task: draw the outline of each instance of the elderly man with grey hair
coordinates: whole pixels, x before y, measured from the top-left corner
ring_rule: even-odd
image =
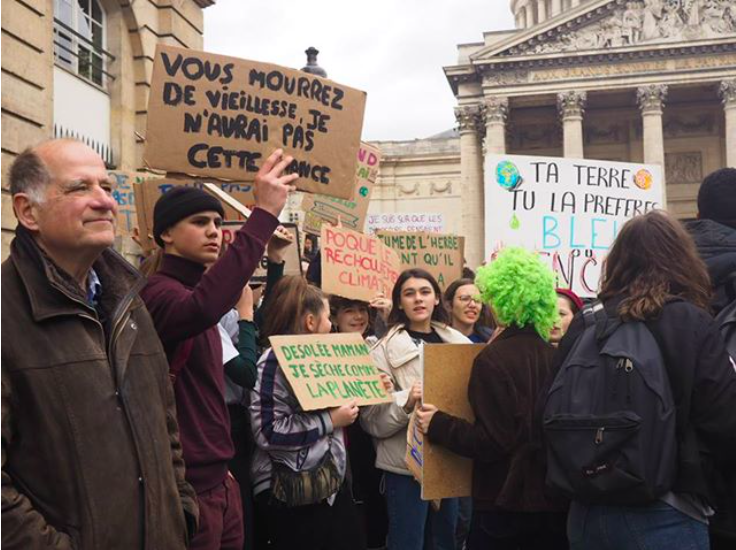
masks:
[[[92,149],[77,141],[54,139],[18,155],[9,172],[12,199],[18,225],[10,256],[2,265],[2,549],[183,549],[196,528],[198,513],[195,495],[185,476],[167,360],[147,310],[138,295],[145,281],[113,248],[117,208],[103,161]]]

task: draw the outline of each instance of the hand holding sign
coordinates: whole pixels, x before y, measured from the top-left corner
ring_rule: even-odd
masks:
[[[287,248],[294,243],[294,238],[290,232],[285,229],[282,225],[279,225],[274,232],[268,243],[266,252],[268,260],[274,263],[283,263]]]
[[[423,404],[416,412],[416,421],[417,427],[424,435],[428,434],[429,427],[431,423],[432,419],[434,415],[438,410],[436,406],[429,404]]]
[[[284,157],[283,150],[277,148],[268,158],[261,167],[256,176],[254,192],[257,207],[267,211],[275,217],[279,216],[285,205],[289,193],[296,189],[293,183],[299,178],[297,173],[283,175],[284,172],[293,160],[291,156]]]
[[[346,427],[352,425],[358,417],[359,409],[355,400],[354,400],[347,404],[330,409],[330,418],[334,428]]]

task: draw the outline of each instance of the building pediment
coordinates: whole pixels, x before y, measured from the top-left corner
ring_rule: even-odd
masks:
[[[577,54],[647,49],[674,43],[678,44],[736,38],[736,2],[732,0],[600,0],[579,7],[520,33],[500,43],[492,45],[477,52],[471,56],[471,63],[497,62],[512,58],[545,56],[549,54]]]

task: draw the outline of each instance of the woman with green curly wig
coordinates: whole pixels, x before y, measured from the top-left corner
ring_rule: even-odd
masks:
[[[543,547],[550,550],[567,549],[565,530],[566,504],[551,501],[545,494],[545,472],[543,466],[543,452],[532,441],[531,434],[539,428],[533,425],[535,403],[552,365],[553,348],[547,341],[558,318],[554,275],[536,254],[519,248],[505,248],[490,265],[480,268],[475,281],[484,302],[489,303],[497,323],[504,329],[479,354],[474,363],[468,389],[468,397],[476,419],[471,423],[438,410],[435,406],[425,403],[417,413],[417,425],[433,444],[441,445],[458,454],[473,459],[473,515],[468,543],[469,550],[492,548],[522,550]]]

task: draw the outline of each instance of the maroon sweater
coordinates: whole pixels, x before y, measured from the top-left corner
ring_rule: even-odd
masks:
[[[217,325],[222,316],[234,307],[244,287],[262,257],[267,242],[278,224],[278,220],[264,210],[255,209],[224,255],[206,272],[203,265],[177,256],[165,255],[161,269],[150,278],[141,295],[150,312],[170,363],[183,340],[193,339],[189,357],[176,379],[174,386],[180,434],[186,468],[186,478],[199,494],[222,483],[227,474],[227,463],[234,453],[230,432],[230,421],[224,398],[224,373],[221,343]]]

